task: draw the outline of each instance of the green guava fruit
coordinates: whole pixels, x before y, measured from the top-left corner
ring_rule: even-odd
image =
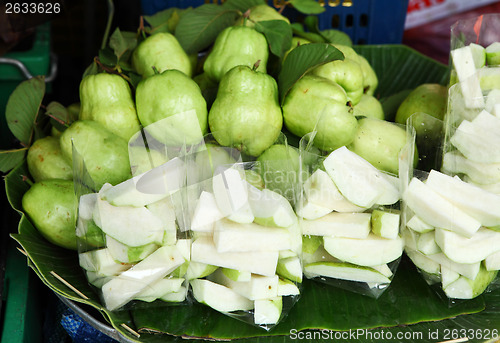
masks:
[[[323,64],[313,69],[311,72],[314,75],[326,78],[340,85],[345,91],[348,99],[354,106],[359,102],[364,91],[364,82],[363,71],[358,61],[359,61],[357,53],[350,47],[344,45],[332,44],[332,45],[344,54],[344,60],[337,60]]]
[[[130,88],[127,82],[120,76],[115,74],[102,73],[94,75],[89,75],[83,78],[80,84],[80,107],[79,120],[93,120],[98,122],[112,132],[128,141],[134,134],[140,130],[140,126]]]
[[[33,224],[44,237],[50,242],[61,247],[73,250],[77,250],[76,225],[76,217],[78,202],[74,190],[73,181],[67,180],[51,179],[37,182],[23,195],[22,202],[23,209]]]
[[[340,85],[327,79],[314,75],[306,75],[295,83],[286,96],[282,105],[284,122],[288,130],[297,136],[301,137],[316,130],[317,132],[314,138],[314,145],[322,150],[328,151],[332,151],[342,146],[350,144],[354,138],[358,124],[356,119],[352,113],[352,108],[348,106],[348,100],[345,91]]]
[[[217,37],[212,49],[205,61],[203,68],[208,77],[216,83],[220,82],[223,76],[230,70],[236,66],[245,66],[252,67],[258,62],[257,71],[265,73],[269,54],[269,50],[267,41],[264,35],[258,32],[253,28],[245,26],[230,26],[222,31]]]
[[[208,126],[207,119],[207,105],[198,85],[189,77],[177,70],[167,70],[162,73],[151,76],[141,81],[137,87],[136,94],[136,106],[139,119],[141,123],[154,138],[168,145],[194,144],[198,142],[207,131]]]
[[[110,183],[114,185],[123,181],[131,177],[128,149],[128,142],[122,138],[116,135],[97,122],[88,120],[78,120],[65,130],[60,137],[60,143],[63,156],[73,162],[73,146],[84,161],[87,171],[95,184],[96,190],[100,189],[104,183]]]
[[[29,148],[27,156],[27,163],[29,171],[35,182],[50,179],[57,179],[72,180],[73,176],[72,167],[68,159],[63,156],[58,138],[49,136],[36,140]]]
[[[190,77],[192,76],[192,62],[177,40],[175,36],[166,32],[159,32],[148,37],[136,47],[132,55],[132,63],[137,72],[145,78],[155,74],[153,67],[160,73],[167,70],[173,69],[178,70]]]
[[[276,141],[281,131],[283,120],[281,109],[278,100],[278,93],[276,81],[270,75],[254,70],[247,66],[237,66],[224,75],[219,85],[217,96],[210,110],[208,121],[213,136],[220,145],[235,147],[244,153],[253,156],[258,156]]]

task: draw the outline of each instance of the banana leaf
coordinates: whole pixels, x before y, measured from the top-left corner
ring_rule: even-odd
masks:
[[[189,341],[193,338],[198,338],[256,342],[285,342],[297,340],[293,335],[299,331],[303,334],[301,341],[310,342],[330,342],[336,332],[356,332],[351,336],[345,336],[339,341],[360,342],[375,342],[396,339],[398,334],[404,334],[404,342],[442,341],[454,339],[456,334],[468,335],[471,342],[483,342],[492,337],[494,330],[500,329],[500,290],[485,294],[473,300],[461,302],[452,307],[427,286],[411,263],[404,259],[389,289],[377,300],[305,279],[303,294],[286,319],[270,332],[258,329],[225,316],[202,305],[168,307],[149,309],[140,308],[118,312],[110,312],[104,309],[97,294],[89,284],[79,266],[76,252],[56,247],[45,240],[22,212],[21,198],[30,185],[22,178],[28,174],[26,164],[21,164],[5,177],[7,195],[11,206],[21,214],[18,232],[12,236],[27,254],[27,262],[44,284],[57,294],[95,312],[95,316],[107,323],[123,335],[124,341],[153,342]],[[379,86],[376,96],[385,97],[426,82],[446,83],[448,68],[404,46],[359,46],[355,49],[367,58],[379,76]],[[59,280],[55,275],[59,276],[85,295],[86,299]],[[140,332],[140,337],[131,334],[122,324]]]

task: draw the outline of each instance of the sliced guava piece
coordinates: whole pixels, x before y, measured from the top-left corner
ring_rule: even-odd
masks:
[[[220,284],[203,279],[195,279],[190,281],[190,283],[195,299],[199,302],[209,306],[214,309],[220,312],[247,311],[254,308],[254,302],[238,294],[229,288]]]
[[[334,212],[314,220],[304,220],[301,222],[302,232],[304,235],[327,236],[345,237],[354,238],[360,238],[360,239],[368,237],[371,227],[370,220],[371,222],[371,213],[347,213]]]
[[[446,229],[458,233],[467,237],[471,237],[481,226],[481,223],[467,214],[455,205],[447,200],[436,192],[428,185],[424,183],[417,178],[413,178],[403,195],[403,198],[409,208],[425,222],[432,226]]]

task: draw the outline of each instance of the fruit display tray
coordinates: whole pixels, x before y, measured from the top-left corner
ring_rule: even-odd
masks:
[[[220,314],[205,306],[193,303],[188,306],[135,308],[125,311],[110,312],[105,309],[96,293],[89,285],[78,263],[77,253],[56,247],[44,240],[22,211],[21,200],[29,186],[21,176],[29,174],[26,165],[22,164],[10,172],[5,179],[7,196],[11,206],[21,214],[17,233],[12,235],[28,258],[28,264],[44,284],[62,299],[64,303],[97,329],[121,342],[146,342],[199,341],[203,339],[260,342],[291,342],[299,339],[305,342],[326,342],[334,340],[360,342],[393,341],[416,342],[436,342],[468,337],[470,342],[484,342],[489,340],[500,327],[500,290],[487,293],[473,300],[456,303],[452,306],[427,285],[410,261],[404,258],[389,289],[377,300],[305,279],[303,294],[285,319],[271,331],[267,332]],[[375,94],[388,109],[401,93],[424,83],[439,83],[445,85],[448,81],[448,67],[437,62],[403,45],[355,46],[358,52],[367,58],[379,77],[379,88]]]

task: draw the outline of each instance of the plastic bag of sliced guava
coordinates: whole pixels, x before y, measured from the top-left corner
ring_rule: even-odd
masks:
[[[162,128],[174,126],[178,122],[197,122],[196,115],[190,111],[174,115],[144,128],[131,138],[128,144],[128,154],[131,170],[131,178],[115,185],[107,183],[97,188],[86,170],[86,162],[75,148],[73,154],[75,189],[79,202],[77,228],[79,260],[90,284],[94,286],[99,294],[106,309],[113,311],[143,306],[158,306],[188,304],[188,284],[185,276],[189,264],[191,244],[188,231],[182,230],[182,213],[174,204],[186,182],[186,166],[185,159],[186,143],[178,140],[167,140],[163,144],[158,138],[158,132],[162,132]],[[150,132],[156,132],[154,138]]]
[[[500,193],[500,140],[497,136],[500,126],[500,14],[488,14],[483,16],[458,21],[452,26],[451,33],[450,67],[451,73],[443,148],[442,170],[451,175],[459,175],[463,180],[495,193]]]
[[[388,288],[395,273],[402,255],[404,243],[400,234],[401,216],[400,207],[401,191],[400,187],[413,165],[414,141],[414,133],[403,141],[404,145],[397,156],[400,177],[378,169],[364,158],[344,146],[338,148],[330,152],[320,151],[314,144],[314,132],[303,137],[300,142],[300,153],[302,170],[300,200],[297,206],[297,212],[300,218],[303,241],[303,254],[304,276],[320,282],[377,298]],[[382,125],[394,125],[405,134],[405,130],[396,124],[386,122]]]
[[[428,283],[434,285],[440,295],[444,294],[452,304],[459,299],[471,299],[495,287],[497,272],[500,267],[500,234],[497,229],[500,224],[500,141],[498,134],[500,127],[500,111],[495,111],[500,103],[500,68],[494,58],[498,49],[500,16],[491,14],[460,21],[453,25],[450,56],[451,78],[448,93],[447,115],[445,115],[441,170],[416,171],[403,196],[407,221],[405,227],[406,253],[421,272]]]
[[[193,299],[229,316],[269,331],[283,319],[300,296],[302,276],[301,255],[301,240],[297,218],[291,204],[295,201],[296,182],[292,164],[298,160],[298,153],[287,145],[286,139],[283,135],[256,160],[243,156],[238,149],[219,145],[211,134],[188,148],[186,157],[187,183],[181,192],[183,200],[174,204],[182,208],[184,228],[189,231],[192,242],[190,263],[186,274]],[[296,161],[290,155],[291,148],[296,154]]]
[[[500,196],[477,187],[460,179],[432,169],[430,172],[416,171],[403,192],[404,215],[405,221],[402,232],[405,242],[405,252],[421,273],[428,284],[437,290],[439,295],[444,295],[450,299],[451,306],[457,299],[471,299],[498,286],[497,273],[500,268],[500,232],[494,227],[484,226],[499,223]]]

